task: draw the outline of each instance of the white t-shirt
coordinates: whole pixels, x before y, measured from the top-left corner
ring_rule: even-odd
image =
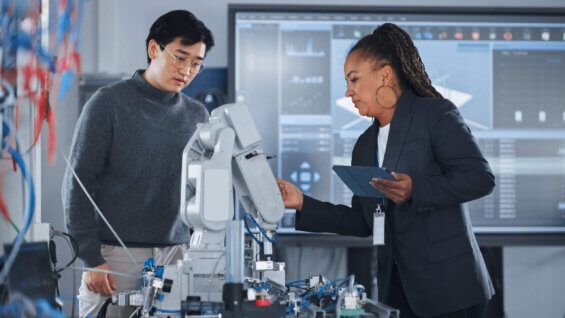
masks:
[[[378,144],[378,159],[379,167],[383,167],[382,166],[384,159],[390,128],[390,123],[385,126],[379,128],[378,136],[377,140]]]

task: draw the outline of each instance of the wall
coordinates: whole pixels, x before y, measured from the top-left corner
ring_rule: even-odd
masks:
[[[565,318],[565,247],[510,247],[503,250],[504,306],[507,317],[516,318],[538,317],[557,318]]]
[[[145,40],[150,24],[161,14],[171,9],[189,9],[210,27],[216,39],[216,46],[205,60],[207,66],[227,67],[227,3],[263,3],[267,1],[214,0],[202,1],[171,0],[163,1],[139,0],[92,0],[84,2],[86,6],[81,34],[81,46],[83,69],[85,73],[97,73],[104,72],[113,74],[124,73],[131,74],[136,69],[146,67]],[[504,264],[505,311],[509,317],[549,317],[562,318],[565,314],[565,247],[510,247],[504,249]],[[51,223],[57,229],[64,230],[64,225],[60,193],[61,180],[64,169],[64,160],[58,154],[55,166],[44,165],[42,176],[42,199],[43,221]],[[289,280],[308,274],[326,271],[326,265],[318,265],[331,260],[319,261],[324,256],[333,253],[331,249],[314,249],[304,247],[301,253],[299,249],[288,249],[285,253],[288,260]],[[68,99],[57,106],[58,125],[57,133],[60,150],[68,154],[77,113],[78,90],[76,81]],[[399,0],[394,2],[378,0],[353,0],[346,2],[352,5],[453,6],[469,5],[468,1],[458,0]],[[565,7],[565,0],[539,0],[534,3],[529,0],[508,0],[500,1],[476,0],[471,5],[478,6],[523,7],[534,5],[540,7]],[[14,210],[21,209],[20,186],[18,178],[10,174],[4,194]],[[65,271],[61,280],[61,292],[66,300],[65,311],[70,314],[70,297],[72,290],[72,271]],[[344,5],[344,1],[329,0],[289,1],[268,1],[274,4]],[[5,223],[0,223],[1,242],[11,239],[12,231]],[[343,275],[345,271],[343,261],[329,270],[329,275]],[[70,253],[60,241],[59,258],[62,262],[69,259]],[[296,267],[302,252],[300,274]],[[344,256],[343,249],[332,249],[337,253]]]
[[[565,7],[565,0],[539,0],[534,2],[527,0],[501,0],[497,1],[481,0],[470,1],[458,0],[399,0],[395,1],[375,0],[353,0],[347,1],[325,0],[289,0],[285,1],[249,0],[213,0],[203,1],[193,0],[189,1],[181,0],[153,1],[149,0],[129,1],[98,0],[98,19],[99,23],[98,44],[98,72],[129,73],[146,65],[146,57],[138,52],[144,52],[145,38],[152,22],[163,13],[175,9],[186,9],[191,11],[209,27],[215,36],[216,44],[205,61],[205,65],[221,67],[227,66],[228,24],[228,3],[271,4],[333,5],[340,6],[347,4],[351,5],[394,6],[465,6],[488,7],[492,6],[507,7]],[[97,49],[93,46],[92,51]]]

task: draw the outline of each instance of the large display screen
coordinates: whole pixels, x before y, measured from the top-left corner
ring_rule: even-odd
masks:
[[[319,199],[335,203],[350,204],[352,194],[332,171],[331,166],[337,164],[350,165],[352,149],[357,138],[371,123],[369,118],[359,116],[350,99],[344,96],[346,87],[343,66],[348,51],[356,41],[384,22],[396,23],[410,34],[421,56],[434,86],[457,106],[496,175],[496,186],[492,194],[467,204],[475,231],[480,232],[565,232],[565,12],[550,10],[525,11],[496,9],[486,12],[469,9],[380,8],[376,7],[354,8],[230,6],[230,94],[233,101],[247,103],[263,138],[265,152],[278,155],[270,164],[278,177],[291,181],[305,193]],[[283,230],[292,231],[294,224],[294,211],[288,210],[281,224]]]

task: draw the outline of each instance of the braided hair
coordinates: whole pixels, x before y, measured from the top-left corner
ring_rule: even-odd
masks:
[[[408,34],[402,29],[396,25],[391,23],[385,23],[373,31],[373,33],[364,37],[352,47],[348,54],[357,51],[363,57],[374,59],[377,63],[377,67],[383,66],[387,64],[391,66],[398,77],[399,83],[402,88],[409,88],[417,95],[423,97],[428,97],[443,98],[441,94],[432,86],[431,81],[425,70],[424,65],[413,42]]]

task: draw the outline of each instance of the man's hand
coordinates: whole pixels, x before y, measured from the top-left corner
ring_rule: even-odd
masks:
[[[117,287],[114,282],[114,278],[112,274],[102,272],[94,271],[87,271],[85,274],[85,283],[88,289],[92,292],[103,295],[108,296],[112,295],[117,289]],[[96,269],[111,270],[107,262],[103,264],[95,267],[94,268]]]
[[[369,183],[378,190],[385,194],[387,198],[391,199],[393,201],[398,204],[406,202],[411,200],[412,188],[412,180],[410,176],[406,174],[398,174],[392,171],[392,176],[397,180],[390,180],[379,178],[373,178]]]
[[[282,195],[283,201],[285,208],[293,208],[297,210],[297,211],[301,211],[303,203],[303,195],[299,189],[293,184],[283,180],[277,178],[276,181],[279,187],[280,191]]]

